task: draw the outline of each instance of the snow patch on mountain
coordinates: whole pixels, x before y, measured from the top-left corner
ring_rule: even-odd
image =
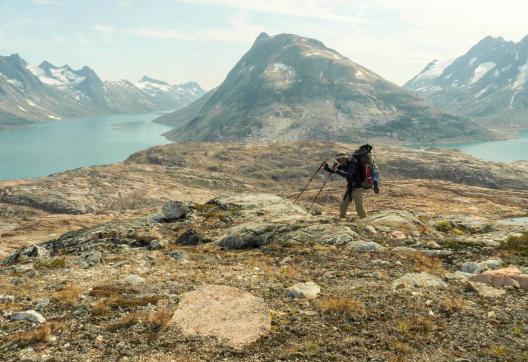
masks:
[[[160,92],[158,91],[166,92],[170,91],[171,87],[171,85],[167,83],[163,82],[155,82],[144,80],[142,80],[135,83],[135,86],[142,90],[149,92]]]
[[[486,125],[508,120],[509,124],[516,124],[525,128],[528,123],[528,107],[525,101],[528,94],[528,41],[524,40],[516,43],[499,38],[486,37],[449,65],[447,72],[445,65],[438,61],[432,62],[420,73],[405,84],[404,88],[411,90],[445,111],[468,117],[481,119]]]
[[[483,77],[491,70],[495,67],[496,67],[496,63],[492,62],[485,62],[478,65],[474,72],[473,78],[471,79],[470,84],[473,84],[477,82]]]
[[[519,73],[513,85],[513,89],[517,89],[524,88],[525,83],[528,79],[528,59],[527,62],[519,68]]]
[[[273,66],[273,70],[276,71],[283,71],[291,73],[294,72],[293,68],[285,64],[281,63],[274,63]]]
[[[444,61],[442,61],[435,59],[434,61],[430,63],[422,73],[418,75],[415,79],[416,80],[430,79],[435,78],[441,75],[447,67],[453,63],[452,59]]]
[[[73,70],[68,66],[59,67],[53,68],[48,68],[49,72],[48,74],[46,70],[39,66],[28,64],[26,67],[29,71],[39,79],[42,83],[60,88],[62,89],[72,87],[79,84],[85,80],[85,77],[80,76]]]
[[[1,73],[0,72],[0,76],[4,78],[6,81],[14,86],[19,89],[22,89],[23,87],[22,83],[19,81],[15,79],[12,79]]]

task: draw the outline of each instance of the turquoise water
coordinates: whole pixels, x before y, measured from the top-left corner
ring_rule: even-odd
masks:
[[[524,217],[516,217],[504,219],[499,221],[500,224],[511,225],[524,225],[528,226],[528,216]]]
[[[440,147],[459,149],[471,155],[484,160],[504,162],[509,162],[519,160],[528,160],[528,131],[524,131],[519,134],[517,139],[502,141],[484,142],[468,144],[461,144],[443,145]]]
[[[151,121],[161,115],[157,113],[149,114],[125,115],[80,118],[61,121],[48,121],[38,124],[36,127],[0,133],[0,179],[14,179],[44,176],[53,173],[84,166],[112,163],[125,160],[132,153],[151,146],[170,143],[161,134],[170,128]]]

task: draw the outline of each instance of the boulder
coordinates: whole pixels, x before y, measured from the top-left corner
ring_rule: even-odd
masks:
[[[174,241],[175,244],[188,245],[197,245],[211,242],[212,240],[208,238],[205,237],[196,231],[192,229],[189,229],[180,236]]]
[[[478,263],[474,262],[466,262],[461,265],[460,270],[465,273],[468,273],[475,274],[479,272],[480,265]]]
[[[472,234],[481,233],[486,233],[492,231],[493,229],[492,223],[487,219],[482,217],[463,215],[465,216],[460,216],[452,219],[452,221],[456,227],[465,231]]]
[[[478,274],[489,269],[498,269],[503,265],[503,261],[499,258],[492,258],[494,259],[489,259],[485,261],[477,263],[478,262],[466,262],[462,264],[460,270],[467,273]]]
[[[102,257],[102,253],[97,251],[92,251],[82,255],[83,261],[87,263],[89,267],[90,266],[93,266],[97,264],[101,263]]]
[[[39,310],[46,308],[50,303],[50,299],[48,298],[41,298],[43,299],[39,299],[36,301],[35,308]]]
[[[124,283],[130,285],[135,285],[140,284],[145,282],[145,279],[140,276],[136,274],[128,274],[124,279]]]
[[[251,223],[251,222],[232,227],[227,231],[228,235],[218,241],[218,245],[224,248],[231,249],[237,249],[256,248],[271,242],[274,231],[279,225],[275,225],[268,223]]]
[[[408,273],[394,281],[392,285],[393,289],[400,289],[404,288],[408,289],[417,288],[433,289],[442,288],[446,288],[447,284],[438,277],[431,274],[424,272],[419,273]]]
[[[21,320],[33,322],[38,323],[43,323],[47,320],[41,314],[33,310],[27,310],[29,311],[17,312],[13,313],[10,317],[11,320]]]
[[[502,289],[497,289],[493,287],[487,285],[483,283],[476,282],[472,282],[470,281],[467,286],[469,290],[476,292],[481,296],[487,298],[495,298],[503,295],[506,294],[506,291]]]
[[[190,209],[188,204],[183,202],[177,201],[170,201],[165,203],[162,208],[162,212],[166,220],[172,220],[179,219],[185,217],[188,213]]]
[[[33,245],[16,251],[5,259],[5,263],[10,264],[15,263],[21,259],[34,258],[41,259],[45,257],[49,256],[49,251],[41,246]]]
[[[395,230],[390,233],[391,237],[392,237],[396,239],[405,239],[406,237],[405,233],[399,230]]]
[[[7,304],[14,303],[15,299],[15,296],[11,295],[0,295],[0,303]]]
[[[298,283],[292,286],[287,289],[287,295],[291,297],[296,298],[315,299],[320,292],[320,287],[316,283],[312,282],[308,282],[304,283]]]
[[[432,240],[429,240],[424,243],[425,247],[432,249],[441,249],[441,247],[436,241]]]
[[[175,251],[170,252],[169,256],[173,258],[178,261],[182,262],[184,261],[188,261],[188,254],[184,251],[177,250]]]
[[[376,252],[385,250],[385,248],[377,243],[376,242],[368,241],[352,241],[346,246],[349,248],[357,251],[364,252]]]
[[[158,250],[163,249],[166,245],[167,244],[163,241],[155,239],[150,242],[148,248],[150,250]]]
[[[503,266],[504,264],[504,262],[499,258],[492,258],[494,259],[489,259],[478,264],[482,267],[484,267],[488,269],[497,269]]]
[[[417,249],[417,251],[429,256],[434,257],[439,257],[439,258],[451,256],[453,253],[453,251],[449,250],[441,250],[421,249]]]
[[[203,285],[195,290],[181,295],[178,307],[171,320],[171,324],[179,327],[184,335],[191,336],[210,336],[220,338],[232,347],[240,348],[247,344],[255,341],[271,332],[271,316],[263,299],[256,297],[251,294],[232,287],[217,285]]]
[[[481,274],[473,276],[469,279],[470,281],[484,283],[490,285],[494,287],[509,287],[507,286],[518,288],[528,288],[528,274],[522,274],[522,271],[518,268],[514,266],[508,266],[510,267],[493,270],[486,271]]]

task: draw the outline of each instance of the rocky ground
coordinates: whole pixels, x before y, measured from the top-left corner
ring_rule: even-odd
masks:
[[[171,145],[140,152],[121,164],[79,169],[41,179],[3,182],[0,193],[3,232],[0,243],[6,256],[0,268],[0,356],[5,360],[78,360],[165,361],[214,360],[457,361],[523,361],[528,359],[528,226],[501,222],[506,217],[528,215],[528,200],[522,166],[487,164],[450,151],[401,151],[385,148],[377,153],[384,181],[380,195],[367,195],[368,219],[336,219],[336,205],[343,190],[342,180],[333,180],[310,216],[305,211],[321,182],[320,177],[296,206],[291,198],[314,166],[301,161],[309,156],[316,161],[350,145],[333,144],[264,146],[194,145]],[[461,158],[467,167],[461,167],[455,158]],[[404,160],[410,167],[397,168]]]

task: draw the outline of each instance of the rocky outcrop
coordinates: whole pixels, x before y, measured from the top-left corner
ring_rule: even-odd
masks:
[[[447,284],[438,277],[425,272],[419,273],[408,273],[394,281],[392,285],[394,289],[409,289],[418,288],[429,289],[446,288]]]
[[[523,235],[519,226],[491,224],[492,230],[486,227],[463,228],[461,223],[439,231],[435,226],[438,220],[454,220],[453,215],[443,215],[437,207],[428,211],[372,210],[366,220],[339,220],[322,206],[317,215],[307,214],[304,208],[283,197],[254,191],[219,195],[205,203],[189,202],[185,216],[169,220],[159,213],[163,206],[150,210],[152,214],[69,232],[25,251],[21,249],[0,266],[1,306],[11,311],[36,310],[49,318],[45,324],[29,327],[28,323],[10,318],[12,313],[0,313],[0,321],[7,348],[1,347],[8,360],[27,359],[39,360],[43,351],[49,351],[57,361],[84,360],[124,360],[123,354],[141,359],[182,360],[246,359],[251,360],[339,360],[398,357],[403,349],[391,350],[392,343],[405,338],[413,343],[404,347],[407,359],[421,360],[435,353],[443,361],[456,356],[478,360],[483,353],[482,344],[507,343],[513,354],[523,350],[522,330],[514,324],[525,319],[525,268],[510,267],[506,272],[502,265],[523,265]],[[508,252],[492,246],[464,243],[462,239],[492,234],[498,231],[522,236],[499,245]],[[431,201],[421,197],[416,204]],[[398,230],[404,238],[393,237]],[[29,334],[39,339],[24,339]]]
[[[478,282],[488,284],[495,287],[507,287],[524,288],[528,288],[528,274],[523,274],[521,270],[514,266],[508,266],[510,267],[493,270],[489,270],[477,275],[471,277],[470,280],[474,282]]]

